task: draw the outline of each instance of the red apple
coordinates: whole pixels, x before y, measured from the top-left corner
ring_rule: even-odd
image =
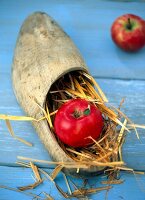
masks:
[[[75,147],[85,147],[91,144],[92,144],[93,140],[89,138],[90,136],[94,139],[96,140],[100,135],[102,131],[103,127],[103,119],[102,115],[100,111],[95,105],[88,102],[87,100],[77,98],[79,99],[72,99],[65,103],[61,106],[56,114],[54,122],[55,133],[62,142],[70,146]]]
[[[124,50],[127,51],[136,51],[142,48],[145,44],[145,21],[141,18],[138,16],[131,14],[126,14],[117,18],[114,22],[111,28],[112,39],[116,44],[118,46]]]

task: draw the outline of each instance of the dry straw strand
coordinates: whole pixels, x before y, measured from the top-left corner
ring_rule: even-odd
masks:
[[[8,115],[4,115],[0,114],[0,120],[8,120],[21,121],[37,121],[35,118],[23,116],[16,116]]]
[[[34,174],[36,178],[36,179],[38,182],[42,181],[42,180],[39,173],[37,166],[35,165],[31,162],[30,163],[30,167],[31,167]]]
[[[67,177],[64,172],[63,175],[67,188],[70,195],[72,194],[72,193],[69,182],[68,181]]]
[[[57,165],[56,168],[55,168],[50,176],[51,176],[52,180],[54,180],[63,168],[65,166],[61,165]]]
[[[13,138],[18,140],[28,146],[33,146],[31,143],[15,135],[15,134],[12,127],[10,122],[9,119],[6,119],[5,121],[10,134]]]

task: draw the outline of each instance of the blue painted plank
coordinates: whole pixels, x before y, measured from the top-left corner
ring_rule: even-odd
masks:
[[[135,175],[127,173],[122,173],[121,172],[120,177],[123,181],[124,179],[124,183],[119,185],[113,185],[113,188],[109,191],[107,196],[107,200],[113,200],[111,199],[119,200],[123,199],[126,200],[130,199],[134,200],[138,199],[139,200],[144,200],[144,191],[141,189],[145,187],[145,176],[143,175]],[[31,169],[24,168],[18,167],[0,167],[0,185],[4,185],[8,187],[15,188],[22,186],[25,186],[29,184],[34,183],[34,180],[32,176],[33,174],[31,170]],[[61,196],[61,195],[56,189],[53,184],[53,183],[48,180],[44,180],[43,184],[32,190],[28,190],[27,192],[31,192],[31,193],[39,195],[43,198],[43,193],[41,192],[45,192],[50,195],[56,200],[65,200],[65,198]],[[20,200],[18,199],[25,200],[31,200],[34,198],[20,193],[3,189],[0,189],[0,200]],[[99,187],[106,186],[101,184],[101,181],[106,180],[106,177],[102,176],[96,176],[88,178],[88,183],[86,186],[87,188],[94,187]],[[55,180],[58,185],[66,192],[67,192],[67,188],[62,174],[59,174]],[[106,196],[106,191],[103,191],[96,194],[90,195],[89,198],[90,199],[104,200]],[[69,181],[71,179],[80,189],[83,185],[83,180],[78,178],[71,177],[67,177]],[[45,169],[49,175],[52,171],[51,170],[47,170]],[[74,189],[72,185],[70,181],[70,185],[73,192]],[[42,178],[44,178],[43,175]]]
[[[17,189],[19,187],[26,186],[35,182],[34,177],[32,170],[27,168],[15,167],[0,167],[0,174],[1,178],[0,181],[0,185],[2,185],[13,188]],[[61,200],[65,199],[56,191],[56,190],[52,182],[48,181],[44,181],[42,184],[33,190],[29,190],[25,192],[27,192],[32,193],[36,195],[40,195],[40,193],[45,192],[52,196],[53,196]],[[18,199],[24,200],[30,200],[34,199],[34,197],[20,193],[13,191],[2,189],[0,187],[0,200],[10,200],[8,199],[15,200],[20,200]],[[60,177],[58,177],[58,179],[61,185],[64,184],[62,179],[61,181]],[[50,174],[53,171],[51,170],[46,170],[48,171],[46,172]],[[42,197],[45,197],[43,196],[45,195],[41,194]],[[41,177],[44,178],[44,176]]]
[[[126,13],[133,13],[140,16],[145,19],[145,5],[144,1],[133,1],[129,2],[119,1],[99,1],[95,0],[90,2],[89,0],[81,1],[72,1],[62,0],[60,1],[56,0],[52,1],[40,0],[31,0],[27,7],[24,0],[20,1],[16,0],[14,1],[1,0],[0,5],[0,22],[1,26],[0,33],[0,59],[1,63],[0,67],[2,72],[9,72],[10,74],[13,53],[17,36],[21,25],[24,20],[27,16],[33,12],[38,10],[46,12],[56,19],[58,22],[71,37],[76,44],[80,50],[89,67],[90,71],[94,76],[99,77],[128,78],[139,79],[145,79],[145,69],[144,71],[145,63],[144,58],[145,52],[145,48],[138,52],[133,54],[124,52],[117,48],[113,43],[110,36],[110,28],[114,20],[119,16]]]

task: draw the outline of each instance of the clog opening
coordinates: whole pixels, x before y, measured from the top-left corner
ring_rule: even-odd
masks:
[[[123,163],[122,161],[122,157],[120,149],[123,143],[124,133],[125,127],[120,120],[122,120],[117,108],[116,110],[107,106],[106,105],[107,99],[105,95],[93,77],[86,72],[81,70],[76,70],[78,71],[73,71],[65,74],[55,81],[52,85],[47,95],[45,104],[45,108],[47,115],[48,124],[58,143],[65,153],[70,157],[76,162],[83,163],[87,165],[94,166],[107,167],[111,166],[112,167],[119,166]],[[91,144],[85,147],[79,147],[75,148],[71,146],[64,144],[57,136],[55,132],[54,125],[54,120],[59,108],[65,103],[72,99],[78,99],[76,98],[85,99],[98,108],[101,112],[103,117],[104,125],[102,131],[100,135],[96,140],[90,136],[90,140],[92,140]],[[121,125],[124,129],[121,136],[120,133],[120,128],[117,127]]]

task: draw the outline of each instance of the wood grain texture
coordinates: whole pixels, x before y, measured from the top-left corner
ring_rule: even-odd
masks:
[[[13,188],[17,189],[17,188],[22,186],[26,186],[33,183],[35,181],[33,173],[31,169],[18,167],[17,168],[13,167],[0,167],[0,175],[1,177],[0,182],[0,186],[2,185]],[[63,200],[63,197],[58,193],[53,184],[53,183],[47,180],[45,180],[42,184],[33,190],[29,190],[25,192],[31,193],[30,192],[36,195],[42,195],[40,196],[44,197],[44,195],[40,193],[45,192],[61,200]],[[0,200],[17,200],[22,199],[27,200],[31,200],[35,197],[12,191],[0,188]],[[58,179],[61,184],[65,184],[63,182],[62,176],[60,177],[59,175]],[[47,173],[51,174],[52,170],[47,170],[46,169]],[[44,178],[44,176],[41,177]]]
[[[144,200],[144,193],[143,189],[145,186],[145,176],[129,174],[127,173],[121,173],[120,176],[121,179],[124,180],[124,183],[119,185],[113,185],[113,187],[108,193],[107,200],[113,200],[111,199],[120,200],[126,200],[130,199],[134,200],[138,199],[139,200]],[[0,186],[3,185],[8,186],[6,187],[16,188],[21,186],[25,186],[34,182],[32,170],[30,169],[18,167],[0,167]],[[43,192],[45,192],[50,195],[56,200],[65,200],[65,198],[61,196],[61,195],[56,189],[53,184],[53,183],[48,180],[44,180],[43,184],[42,184],[36,188],[35,189],[26,191],[26,192],[30,192],[34,194],[39,195],[44,198]],[[0,189],[0,200],[18,200],[22,199],[27,200],[31,200],[34,198],[33,197],[23,194],[3,189]],[[101,176],[96,176],[98,177],[94,177],[88,178],[88,182],[87,187],[99,187],[106,186],[99,183],[102,181],[107,179],[106,178]],[[62,174],[60,174],[55,180],[58,185],[66,192],[67,192],[67,188]],[[96,194],[90,195],[89,199],[95,199],[99,200],[103,199],[104,200],[106,195],[106,191],[103,191]],[[71,179],[77,186],[81,188],[83,185],[83,180],[81,179],[76,178],[68,177],[69,181]],[[53,171],[46,169],[48,170],[45,169],[46,172],[50,174]],[[70,182],[70,184],[72,189],[74,189],[71,184]],[[73,197],[72,200],[76,200]],[[44,176],[41,177],[44,178]]]
[[[44,0],[42,4],[40,0],[33,1],[29,2],[29,6],[26,6],[24,1],[12,1],[10,2],[2,0],[0,4],[1,21],[1,27],[0,31],[1,39],[0,53],[1,67],[3,72],[11,67],[13,53],[17,36],[21,25],[25,18],[33,12],[36,11],[42,11],[46,12],[54,18],[63,28],[70,36],[77,46],[82,54],[88,65],[92,74],[97,77],[123,78],[128,79],[128,78],[135,79],[145,79],[145,72],[144,68],[145,66],[144,62],[145,48],[138,52],[133,54],[124,52],[117,48],[113,43],[111,39],[110,32],[110,28],[114,20],[119,16],[125,13],[132,13],[140,16],[145,19],[145,3],[142,1],[121,2],[119,1],[101,1],[95,0],[90,2],[89,0],[83,1],[69,1],[63,0],[61,1],[57,0],[53,1],[49,0],[49,1]],[[6,14],[6,9],[8,10],[9,14]]]

